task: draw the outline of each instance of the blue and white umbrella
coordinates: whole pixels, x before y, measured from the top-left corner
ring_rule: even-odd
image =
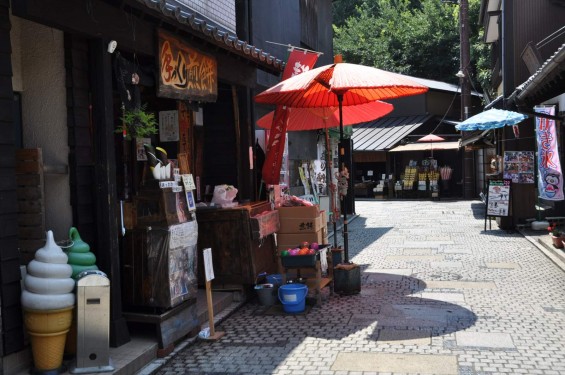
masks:
[[[483,130],[487,130],[504,127],[505,126],[512,126],[519,123],[529,116],[512,111],[496,109],[494,108],[473,116],[455,126],[456,129],[462,131]]]

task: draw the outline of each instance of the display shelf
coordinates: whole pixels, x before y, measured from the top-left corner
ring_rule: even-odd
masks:
[[[289,266],[285,267],[282,265],[281,258],[278,259],[278,266],[279,272],[282,276],[282,281],[283,285],[286,284],[289,273],[295,273],[297,278],[303,277],[303,272],[305,272],[306,280],[305,284],[308,288],[309,293],[314,292],[317,304],[321,304],[321,290],[324,288],[329,286],[330,290],[330,294],[334,294],[333,279],[333,268],[331,252],[326,254],[328,265],[327,275],[322,276],[321,262],[318,258],[313,267],[307,267],[301,266],[297,267]]]

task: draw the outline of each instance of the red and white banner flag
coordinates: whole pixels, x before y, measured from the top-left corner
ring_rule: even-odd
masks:
[[[270,132],[266,152],[266,156],[262,171],[263,181],[268,185],[278,185],[280,180],[280,173],[286,138],[286,133],[288,117],[288,112],[286,108],[280,105],[276,107]],[[293,76],[309,70],[313,67],[318,58],[319,54],[311,52],[293,50],[290,54],[281,80],[285,80]]]
[[[543,199],[555,201],[564,200],[563,185],[563,176],[560,163],[555,125],[555,120],[542,117],[536,117],[536,129],[538,152],[538,183],[539,197]],[[555,113],[555,106],[536,106],[535,112],[553,116]]]

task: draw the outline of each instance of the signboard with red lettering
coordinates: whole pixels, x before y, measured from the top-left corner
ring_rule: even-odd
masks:
[[[214,57],[204,54],[189,46],[179,39],[174,36],[159,29],[158,34],[158,47],[159,53],[158,57],[159,71],[160,69],[157,91],[157,96],[175,99],[208,102],[216,102],[218,81],[217,74],[217,63]]]

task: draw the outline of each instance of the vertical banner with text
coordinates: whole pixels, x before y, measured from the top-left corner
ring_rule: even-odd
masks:
[[[262,174],[265,184],[272,185],[278,185],[280,180],[280,173],[286,138],[286,133],[288,117],[288,112],[285,106],[277,105],[275,112],[267,146],[265,161],[263,167]],[[285,80],[293,76],[309,70],[313,67],[318,58],[319,54],[311,52],[292,50],[283,73],[282,80]]]
[[[548,200],[556,201],[564,199],[563,188],[563,177],[559,157],[555,120],[542,117],[536,117],[536,132],[538,152],[538,183],[539,197]],[[555,113],[555,106],[535,106],[535,112],[553,116]]]

